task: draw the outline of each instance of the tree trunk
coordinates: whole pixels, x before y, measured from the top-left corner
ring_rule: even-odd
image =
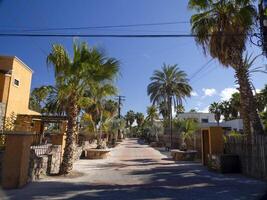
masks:
[[[264,133],[263,129],[258,113],[257,114],[256,104],[252,91],[248,75],[248,71],[245,67],[241,66],[236,69],[236,78],[238,79],[240,95],[240,104],[241,106],[240,111],[241,117],[243,120],[244,129],[244,133],[252,137],[251,128],[251,123],[252,125],[254,134],[262,134]]]
[[[67,112],[68,120],[67,128],[66,141],[66,145],[64,149],[63,160],[60,169],[60,174],[69,174],[73,168],[74,155],[75,147],[75,138],[77,131],[77,123],[78,109],[75,101],[74,99],[76,98],[71,98],[71,101],[69,105],[68,114]]]

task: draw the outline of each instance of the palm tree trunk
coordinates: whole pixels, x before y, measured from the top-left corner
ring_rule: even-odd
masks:
[[[77,123],[78,109],[75,100],[75,98],[71,98],[67,115],[68,117],[67,131],[66,138],[66,145],[64,149],[63,160],[60,169],[60,174],[69,174],[73,168],[74,155],[75,147],[75,138],[77,131]]]
[[[262,134],[264,133],[263,129],[258,113],[257,114],[256,104],[252,91],[248,75],[248,70],[245,68],[241,66],[236,69],[236,78],[238,79],[240,95],[240,104],[241,106],[240,113],[243,120],[244,129],[244,133],[252,137],[251,128],[251,123],[253,128],[253,132],[256,134]]]

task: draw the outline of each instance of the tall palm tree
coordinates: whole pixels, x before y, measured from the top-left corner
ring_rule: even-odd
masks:
[[[219,126],[220,118],[221,120],[222,110],[222,105],[219,103],[216,102],[212,103],[209,107],[209,112],[214,114],[215,115],[215,119],[217,123],[218,127]]]
[[[164,64],[162,68],[162,70],[155,70],[151,78],[150,77],[151,82],[148,86],[147,88],[147,92],[150,97],[150,101],[154,104],[159,104],[164,103],[168,109],[167,108],[168,114],[169,117],[171,114],[172,106],[174,105],[176,109],[177,106],[182,104],[182,100],[186,97],[190,97],[190,93],[192,90],[191,86],[189,85],[189,81],[187,78],[187,74],[183,71],[178,68],[177,65],[168,65]]]
[[[253,29],[253,25],[257,16],[256,8],[253,6],[252,1],[246,0],[215,0],[217,1],[209,0],[189,0],[189,7],[198,13],[191,16],[192,32],[195,36],[196,43],[202,46],[205,53],[209,53],[213,58],[217,58],[221,64],[227,67],[230,66],[235,70],[235,75],[238,81],[241,98],[241,113],[244,123],[244,132],[249,135],[251,135],[251,128],[250,123],[251,121],[255,134],[263,134],[263,129],[255,105],[255,100],[253,96],[251,85],[249,79],[249,75],[246,63],[243,59],[243,54],[246,48],[246,42],[249,35]]]
[[[116,59],[107,57],[101,52],[95,48],[88,48],[87,43],[74,43],[73,48],[73,55],[72,59],[63,46],[58,44],[53,45],[50,53],[47,58],[47,64],[53,67],[55,75],[56,87],[58,90],[58,100],[66,105],[66,112],[68,119],[66,138],[66,144],[60,171],[61,174],[68,174],[72,170],[75,144],[75,136],[77,133],[77,119],[79,112],[79,102],[84,98],[85,94],[95,83],[106,80],[113,80],[116,76],[119,70],[119,64]]]
[[[186,98],[191,96],[192,89],[187,78],[187,74],[183,71],[178,68],[177,65],[168,65],[164,64],[161,70],[155,70],[151,78],[150,77],[151,82],[147,88],[147,92],[150,97],[150,101],[154,104],[157,104],[161,106],[164,105],[166,109],[168,118],[170,133],[170,142],[172,147],[172,106],[174,105],[175,110],[178,105],[182,105],[182,100]]]

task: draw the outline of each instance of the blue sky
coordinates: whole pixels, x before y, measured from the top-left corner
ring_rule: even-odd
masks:
[[[189,22],[192,12],[187,9],[187,0],[111,0],[78,0],[74,1],[68,0],[60,0],[56,1],[52,0],[41,1],[33,0],[26,0],[20,1],[4,0],[0,5],[0,30],[15,29],[74,27],[150,23],[181,21],[185,22]],[[199,68],[209,61],[210,58],[203,55],[202,49],[196,46],[193,38],[130,39],[112,38],[90,38],[88,39],[81,39],[87,41],[91,45],[95,45],[105,50],[107,54],[120,60],[121,64],[121,72],[122,76],[117,81],[120,93],[126,97],[126,101],[123,108],[124,113],[130,109],[141,112],[145,112],[146,108],[150,103],[146,92],[146,88],[149,82],[149,78],[155,69],[160,69],[163,63],[170,64],[176,64],[191,77]],[[46,57],[53,43],[61,43],[71,52],[73,38],[30,38],[8,37],[0,37],[0,54],[5,55],[16,55],[34,70],[32,88],[46,84],[53,84],[53,71],[46,68]],[[185,103],[186,110],[196,108],[201,111],[207,110],[208,105],[212,102],[223,99],[227,99],[234,90],[235,86],[234,73],[232,69],[227,69],[220,66],[217,61],[214,61],[190,81],[195,93],[193,97],[187,100]],[[182,23],[181,24],[147,27],[114,28],[99,30],[90,30],[75,32],[76,33],[94,33],[105,34],[109,33],[124,34],[140,34],[144,33],[157,34],[161,34],[190,33],[190,23]],[[252,78],[255,88],[261,89],[266,82],[266,75],[262,74],[254,74]],[[252,44],[248,44],[248,51],[256,56],[261,52],[259,48],[255,47]],[[255,66],[265,65],[266,59],[262,57],[256,61]]]

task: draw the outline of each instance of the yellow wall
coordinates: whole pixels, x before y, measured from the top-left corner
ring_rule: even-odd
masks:
[[[0,69],[8,70],[12,70],[11,76],[11,80],[10,82],[8,99],[6,107],[6,117],[9,117],[14,111],[14,114],[40,114],[29,109],[30,88],[31,86],[32,72],[24,63],[17,58],[15,57],[1,57],[0,55]],[[13,83],[15,79],[19,80],[19,86],[17,86]],[[8,66],[11,64],[13,66]]]
[[[7,102],[8,98],[9,87],[11,76],[9,75],[1,74],[0,72],[0,102],[5,103]]]

